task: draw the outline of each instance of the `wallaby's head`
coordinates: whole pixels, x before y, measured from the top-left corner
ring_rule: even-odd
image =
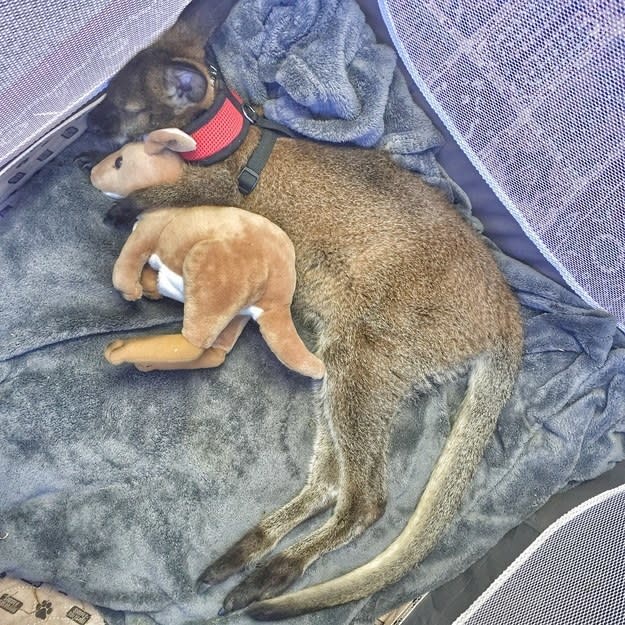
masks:
[[[142,51],[129,61],[110,81],[104,101],[89,114],[88,121],[89,129],[96,134],[110,138],[120,146],[129,140],[134,140],[155,129],[173,127],[181,128],[187,125],[197,114],[209,107],[214,98],[215,75],[206,63],[203,43],[195,32],[183,25],[177,25],[153,45]]]
[[[156,130],[148,134],[142,142],[131,142],[106,157],[91,170],[91,183],[110,197],[117,199],[124,197],[135,191],[158,185],[176,182],[182,174],[184,161],[178,153],[195,150],[196,141],[184,132],[174,128]]]

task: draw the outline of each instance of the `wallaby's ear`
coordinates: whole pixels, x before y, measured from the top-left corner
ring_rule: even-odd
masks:
[[[144,139],[144,150],[149,155],[155,155],[167,149],[176,152],[184,152],[196,150],[196,141],[190,136],[181,130],[174,128],[169,128],[165,129],[160,129],[150,132]]]
[[[205,97],[207,88],[207,79],[199,70],[189,63],[181,61],[175,61],[165,69],[165,88],[172,104],[175,109],[184,108],[189,105],[198,103]]]

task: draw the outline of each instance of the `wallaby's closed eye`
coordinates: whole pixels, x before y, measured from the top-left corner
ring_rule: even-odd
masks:
[[[268,554],[287,533],[308,518],[330,507],[333,512],[327,521],[308,536],[267,559],[231,591],[224,601],[224,611],[248,607],[250,615],[263,619],[281,618],[358,599],[393,583],[427,556],[455,514],[516,379],[522,348],[522,335],[517,303],[484,243],[438,191],[396,165],[382,151],[344,148],[285,138],[278,139],[256,188],[249,196],[240,193],[236,179],[259,141],[260,131],[253,126],[238,149],[224,160],[206,167],[185,165],[178,180],[133,193],[115,208],[115,217],[153,206],[211,204],[233,205],[261,214],[280,226],[295,244],[298,284],[293,305],[318,328],[317,354],[327,366],[310,475],[297,497],[263,519],[208,567],[201,579],[213,585]],[[449,379],[469,368],[468,388],[444,448],[410,520],[396,541],[372,561],[336,579],[277,597],[320,556],[354,539],[384,513],[387,494],[386,456],[393,418],[403,397],[413,388],[426,393],[433,383]],[[184,127],[218,96],[222,86],[198,53],[202,42],[190,42],[186,51],[168,34],[123,68],[110,87],[107,99],[115,105],[101,113],[120,138],[152,130],[156,125]],[[130,102],[140,111],[130,120]]]

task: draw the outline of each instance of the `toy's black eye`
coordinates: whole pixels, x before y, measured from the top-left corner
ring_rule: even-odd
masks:
[[[121,157],[120,155],[115,161],[114,165],[115,169],[120,169],[122,165],[123,159],[122,155]]]

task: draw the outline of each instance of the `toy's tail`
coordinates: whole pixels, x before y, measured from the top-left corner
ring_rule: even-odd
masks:
[[[339,577],[292,593],[252,604],[248,609],[250,616],[260,620],[276,620],[349,602],[372,594],[398,580],[427,556],[437,543],[459,508],[463,496],[483,455],[483,451],[494,429],[499,413],[510,396],[518,370],[519,356],[518,345],[501,347],[478,358],[471,372],[466,395],[460,407],[448,439],[421,497],[418,505],[405,528],[394,542],[370,562]]]
[[[261,314],[257,320],[263,337],[273,352],[284,365],[306,376],[316,379],[322,379],[325,374],[325,367],[322,361],[309,351],[298,334],[292,319],[289,307],[287,306],[266,311]]]

